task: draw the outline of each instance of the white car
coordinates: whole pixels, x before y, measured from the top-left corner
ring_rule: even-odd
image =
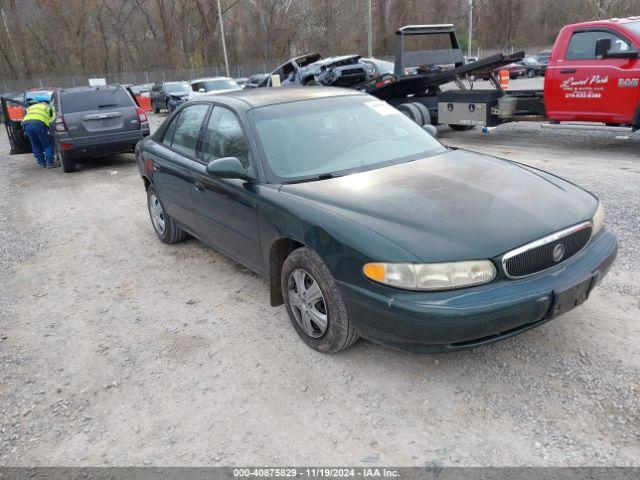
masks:
[[[202,95],[220,93],[231,91],[241,90],[243,88],[231,78],[227,77],[212,77],[208,78],[203,78],[190,81],[190,92],[189,99]]]

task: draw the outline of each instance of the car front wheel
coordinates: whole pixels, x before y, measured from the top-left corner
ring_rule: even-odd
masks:
[[[176,225],[176,223],[166,212],[154,188],[150,186],[147,192],[148,208],[151,220],[155,233],[162,242],[170,244],[180,242],[186,238],[186,232]]]
[[[291,253],[284,263],[281,274],[281,286],[288,315],[293,326],[300,337],[310,347],[322,352],[335,353],[350,347],[357,341],[358,335],[351,322],[342,296],[333,277],[320,257],[310,248],[299,248]]]

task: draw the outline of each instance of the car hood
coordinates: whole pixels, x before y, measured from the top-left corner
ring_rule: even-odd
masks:
[[[206,92],[190,92],[189,95],[190,98],[197,97],[205,95],[214,95],[229,92],[238,91],[243,90],[240,88],[233,88],[229,89],[225,89],[213,90]]]
[[[332,179],[306,183],[283,185],[280,190],[281,194],[317,204],[317,208],[328,209],[392,241],[425,262],[492,258],[524,244],[564,228],[590,219],[597,206],[597,199],[591,194],[568,182],[547,173],[497,158],[459,150],[415,161]],[[313,224],[313,218],[305,219]]]

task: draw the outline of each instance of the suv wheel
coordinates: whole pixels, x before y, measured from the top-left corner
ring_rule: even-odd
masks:
[[[166,212],[154,188],[150,186],[147,192],[148,208],[151,220],[155,233],[162,242],[170,244],[180,242],[186,238],[186,232],[177,226],[175,222]]]
[[[300,337],[308,346],[322,352],[335,353],[350,347],[357,341],[358,335],[352,325],[342,296],[333,277],[320,257],[310,248],[299,248],[291,253],[284,263],[281,274],[281,286],[288,315],[293,326]]]
[[[64,173],[68,173],[75,172],[76,168],[76,164],[75,160],[69,159],[62,155],[60,151],[56,149],[56,157],[57,161],[61,164],[62,169]]]

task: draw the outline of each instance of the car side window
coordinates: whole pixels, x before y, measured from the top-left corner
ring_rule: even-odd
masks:
[[[164,133],[162,141],[163,144],[169,147],[171,147],[176,128],[180,114],[178,114],[171,122],[168,126]]]
[[[197,142],[203,121],[209,109],[209,105],[203,104],[196,104],[183,109],[178,117],[172,121],[164,135],[163,143],[171,147],[186,156],[195,157],[195,153]]]
[[[245,135],[238,119],[234,113],[224,107],[214,106],[213,110],[203,134],[203,142],[202,146],[201,159],[204,163],[208,163],[213,160],[225,157],[237,157],[246,168],[250,168],[249,151]]]
[[[567,49],[566,60],[592,60],[597,58],[595,53],[596,43],[599,39],[611,39],[611,51],[626,51],[630,49],[629,43],[625,40],[612,32],[600,31],[586,31],[582,32],[575,32],[572,36]]]

